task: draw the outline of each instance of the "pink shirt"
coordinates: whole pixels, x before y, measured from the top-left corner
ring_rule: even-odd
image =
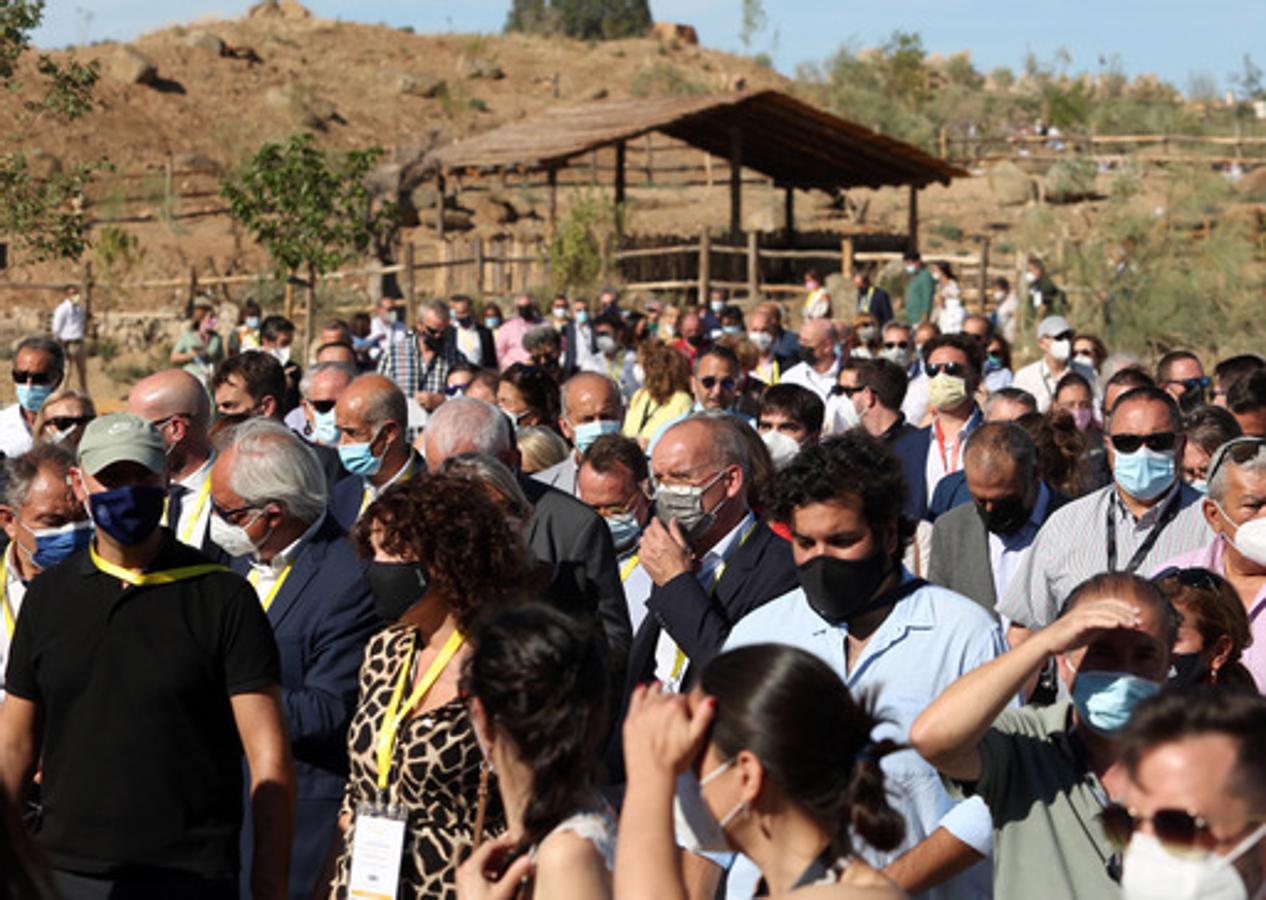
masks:
[[[1260,693],[1266,694],[1266,617],[1263,612],[1266,607],[1266,587],[1262,587],[1247,608],[1252,638],[1251,644],[1242,652],[1241,662],[1252,675]],[[1157,568],[1153,575],[1167,568],[1205,568],[1225,578],[1224,542],[1221,537],[1216,537],[1209,545],[1194,551],[1174,557]]]
[[[514,363],[531,363],[531,357],[522,345],[523,336],[531,329],[544,323],[539,320],[530,322],[520,316],[516,316],[504,322],[496,332],[495,339],[498,366],[503,371]]]

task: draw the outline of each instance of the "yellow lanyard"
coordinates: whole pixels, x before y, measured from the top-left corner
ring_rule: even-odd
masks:
[[[2,600],[4,625],[9,639],[13,638],[16,625],[16,619],[8,598],[8,581],[7,577],[9,556],[10,550],[5,552],[0,557],[0,602]]]
[[[261,604],[265,612],[269,610],[275,598],[290,572],[293,566],[293,561],[285,566],[265,596],[261,598]],[[253,567],[248,575],[248,582],[257,589],[260,578],[260,570]]]
[[[629,576],[639,563],[640,559],[639,554],[635,553],[625,562],[620,571],[620,578],[623,584]]]
[[[610,378],[618,384],[621,382],[623,367],[623,360],[617,353],[617,358],[613,361],[607,363],[608,374]]]
[[[168,570],[140,573],[115,565],[101,558],[97,553],[93,544],[89,545],[90,558],[97,569],[133,586],[143,586],[168,584],[215,572],[228,572],[227,568],[214,563],[197,564]]]
[[[409,459],[400,475],[383,489],[397,483],[406,483],[411,480],[413,473],[413,458],[411,454]],[[366,483],[363,494],[362,501],[358,514],[358,518],[362,515],[371,501],[371,492],[372,488]]]
[[[770,362],[769,366],[764,368],[763,372],[768,373],[769,377],[766,381],[767,385],[771,386],[779,384],[780,378],[780,367],[776,358],[772,358]],[[757,374],[761,375],[761,370],[758,370]]]
[[[675,681],[681,673],[687,662],[687,657],[678,645],[675,652],[674,662],[671,672],[671,678]],[[727,563],[723,560],[716,569],[709,592],[710,595],[714,593],[724,573]],[[745,530],[741,536],[737,546],[741,548],[752,534],[759,523],[758,519],[754,520]]]
[[[192,538],[195,527],[210,496],[211,485],[209,472],[198,492],[188,524],[178,538],[182,543],[189,544]],[[178,523],[169,523],[169,527],[177,527]]]
[[[392,752],[399,726],[408,715],[420,702],[437,680],[464,641],[463,635],[455,630],[402,706],[401,702],[411,671],[417,640],[415,634],[383,719],[378,738],[376,750],[377,760],[377,786],[381,792],[388,788]]]

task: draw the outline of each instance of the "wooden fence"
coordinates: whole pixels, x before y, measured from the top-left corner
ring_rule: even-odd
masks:
[[[961,137],[951,137],[943,129],[938,138],[938,150],[941,158],[965,165],[1004,160],[1050,162],[1075,157],[1091,159],[1102,164],[1118,164],[1127,160],[1153,165],[1184,164],[1201,164],[1227,167],[1237,165],[1246,170],[1266,164],[1266,137],[1253,135],[1177,135],[1155,134],[1096,135],[1086,134],[1032,135],[1027,134]]]

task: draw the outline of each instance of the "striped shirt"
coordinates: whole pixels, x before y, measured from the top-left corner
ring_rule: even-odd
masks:
[[[454,331],[451,326],[446,330],[443,345],[432,357],[429,363],[424,361],[418,347],[418,335],[411,331],[405,339],[388,344],[384,349],[378,365],[378,372],[394,381],[407,398],[420,391],[438,393],[444,393],[448,375],[452,368],[461,362]]]
[[[1180,481],[1177,488],[1137,520],[1118,498],[1113,483],[1060,508],[1046,522],[1035,539],[1031,551],[1014,575],[997,612],[1017,624],[1032,629],[1044,627],[1057,618],[1067,597],[1083,581],[1109,569],[1109,515],[1115,535],[1116,553],[1115,570],[1124,570],[1161,522],[1159,534],[1133,571],[1148,574],[1164,561],[1207,545],[1213,537],[1201,510],[1202,494]],[[1169,508],[1176,503],[1177,511],[1170,515]]]

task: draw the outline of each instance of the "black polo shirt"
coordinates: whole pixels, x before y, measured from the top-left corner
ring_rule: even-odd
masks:
[[[58,869],[90,875],[120,876],[137,867],[155,867],[212,878],[236,878],[242,790],[241,745],[229,697],[279,683],[278,654],[272,631],[253,588],[239,575],[224,569],[163,585],[130,586],[96,568],[86,549],[36,578],[26,594],[14,637],[6,679],[8,693],[39,704],[44,720],[42,797],[45,811],[37,835]],[[164,531],[165,540],[150,571],[168,570],[211,562]]]

